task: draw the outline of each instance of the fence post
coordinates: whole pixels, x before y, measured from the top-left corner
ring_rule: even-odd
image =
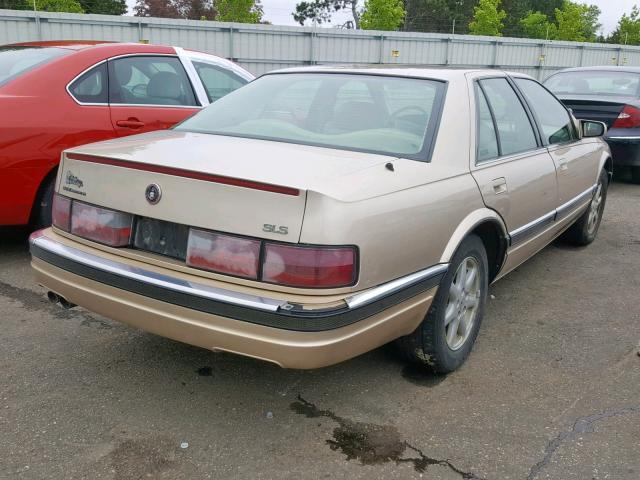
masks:
[[[580,67],[584,66],[584,59],[585,45],[581,45],[580,48],[580,56],[579,65]]]
[[[313,66],[316,62],[315,61],[315,44],[314,46],[315,40],[315,31],[311,31],[310,33],[309,31],[310,39],[310,45],[309,64]]]
[[[540,43],[539,45],[540,49],[538,63],[538,72],[537,79],[542,82],[543,76],[544,65],[545,59],[545,50],[546,44],[544,43]]]
[[[234,61],[234,43],[233,28],[231,25],[229,28],[229,54],[228,58],[233,61]]]
[[[140,42],[143,40],[142,27],[141,19],[138,19],[138,40]]]
[[[444,38],[445,44],[445,60],[444,64],[448,66],[450,63],[450,50],[453,40],[453,34],[452,36],[445,39]]]
[[[385,39],[384,35],[380,35],[379,38],[380,38],[379,47],[379,59],[378,63],[381,64],[385,62],[383,62],[384,58],[384,43]]]
[[[499,41],[495,40],[494,43],[493,56],[492,63],[491,67],[494,68],[497,66],[498,53],[499,47]]]

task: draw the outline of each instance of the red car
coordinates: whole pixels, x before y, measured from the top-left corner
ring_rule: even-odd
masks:
[[[68,148],[92,142],[171,127],[210,103],[252,80],[253,75],[231,62],[215,56],[168,46],[78,41],[24,43],[0,46],[0,225],[50,225],[50,205],[60,152]]]

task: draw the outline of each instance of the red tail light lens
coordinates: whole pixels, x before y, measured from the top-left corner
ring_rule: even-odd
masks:
[[[626,105],[612,125],[612,128],[636,128],[640,127],[640,109],[629,105]]]
[[[297,287],[315,287],[334,288],[352,285],[356,278],[356,256],[354,247],[307,247],[265,243],[265,259],[263,265],[262,281]]]
[[[186,263],[191,266],[217,272],[246,278],[257,279],[261,241],[199,230],[191,229],[188,242]]]
[[[71,233],[75,235],[107,245],[117,247],[125,246],[129,244],[132,230],[132,215],[90,205],[73,200],[71,220]]]
[[[53,197],[52,210],[52,224],[56,227],[69,233],[70,228],[71,210],[72,200],[68,198],[55,193]]]

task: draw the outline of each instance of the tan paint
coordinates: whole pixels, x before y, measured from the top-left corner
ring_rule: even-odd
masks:
[[[312,333],[290,331],[262,326],[195,311],[127,292],[78,276],[34,258],[32,264],[38,282],[74,303],[82,305],[89,310],[152,333],[211,350],[227,351],[272,362],[286,368],[311,369],[334,364],[359,355],[413,331],[423,319],[435,293],[433,289],[385,311],[355,324],[333,330]]]

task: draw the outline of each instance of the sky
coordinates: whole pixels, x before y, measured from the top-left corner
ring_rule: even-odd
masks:
[[[600,20],[603,26],[602,29],[605,36],[614,30],[621,15],[629,12],[634,4],[640,5],[640,0],[576,0],[582,3],[593,4],[598,5],[602,12]],[[261,0],[265,14],[264,18],[272,23],[276,25],[297,25],[291,14],[295,9],[295,5],[301,0]],[[350,19],[349,13],[345,12],[333,15],[333,20],[331,26],[335,25],[339,25]],[[126,0],[129,6],[130,14],[132,14],[131,8],[135,4],[135,0]],[[364,0],[360,2],[364,5]]]

